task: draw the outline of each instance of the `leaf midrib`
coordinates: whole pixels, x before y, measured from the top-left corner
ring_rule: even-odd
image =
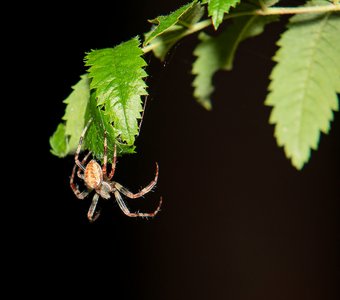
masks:
[[[303,82],[303,94],[301,104],[300,106],[301,116],[298,121],[298,148],[301,156],[301,148],[302,150],[301,144],[303,144],[302,139],[300,138],[302,135],[302,127],[305,111],[304,109],[305,105],[307,90],[308,85],[310,81],[312,65],[316,62],[314,58],[316,53],[316,49],[317,41],[320,40],[322,31],[330,15],[330,13],[327,13],[323,19],[318,31],[317,31],[314,39],[314,43],[312,49],[313,49],[311,53],[309,62],[306,74],[306,78]]]
[[[257,16],[252,16],[247,22],[245,26],[242,29],[240,33],[235,41],[232,46],[232,51],[230,52],[231,54],[228,60],[230,60],[230,57],[233,57],[236,51],[238,45],[242,42],[244,35],[245,31],[246,33],[252,23],[255,22],[253,21],[259,17]],[[231,69],[232,62],[228,61],[226,65]],[[229,70],[228,68],[227,70]]]
[[[126,108],[124,104],[123,98],[122,95],[125,94],[121,92],[121,85],[119,85],[113,89],[117,91],[117,97],[121,100],[119,101],[118,101],[112,105],[108,103],[105,100],[104,104],[106,107],[106,103],[109,104],[109,109],[113,112],[117,119],[117,116],[114,110],[114,107],[120,104],[122,107],[124,118],[125,127],[127,130],[128,135],[129,139],[129,142],[131,142],[131,132],[129,124],[127,119],[127,115]],[[114,60],[112,60],[111,65],[114,71],[115,69],[116,71],[116,65],[117,65]],[[112,86],[115,80],[111,80],[107,85],[108,86]],[[115,78],[119,77],[115,72],[115,76],[112,77]],[[129,99],[126,99],[125,104],[127,103]]]

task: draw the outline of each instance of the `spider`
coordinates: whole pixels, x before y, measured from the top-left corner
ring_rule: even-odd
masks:
[[[156,169],[155,178],[145,187],[137,193],[133,193],[117,182],[111,180],[115,172],[117,153],[115,144],[114,146],[114,152],[111,170],[109,174],[107,174],[107,146],[106,129],[104,132],[104,147],[103,166],[101,167],[97,161],[93,159],[86,165],[85,165],[91,153],[90,151],[80,162],[79,160],[79,155],[86,132],[92,120],[90,118],[81,135],[75,156],[75,163],[70,180],[70,185],[74,193],[79,199],[83,199],[88,196],[90,192],[94,190],[95,192],[91,205],[88,211],[87,216],[90,222],[94,222],[99,216],[100,212],[95,212],[99,197],[106,199],[111,198],[111,193],[113,193],[120,208],[124,214],[130,217],[154,217],[160,210],[162,202],[162,198],[161,198],[158,206],[154,212],[150,213],[142,213],[138,212],[134,213],[130,211],[121,196],[122,194],[132,199],[139,198],[151,191],[154,186],[156,185],[158,177],[158,165],[156,162]],[[75,173],[78,166],[77,176],[83,180],[84,180],[87,189],[82,192],[80,192],[74,182]]]

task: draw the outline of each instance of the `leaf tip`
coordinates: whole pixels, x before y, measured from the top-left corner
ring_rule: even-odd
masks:
[[[64,124],[60,123],[57,128],[55,132],[53,134],[49,139],[49,143],[51,148],[50,151],[52,154],[60,158],[64,157],[67,155],[68,149],[68,145],[66,135],[66,128]]]
[[[201,102],[201,105],[208,111],[212,111],[212,106],[211,101],[203,101],[205,102]]]
[[[304,161],[293,158],[291,158],[291,162],[294,167],[299,171],[301,171],[303,168],[305,164],[305,162]]]

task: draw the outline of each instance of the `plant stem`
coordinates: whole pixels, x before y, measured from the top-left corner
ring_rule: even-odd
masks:
[[[340,5],[335,5],[331,4],[331,5],[318,6],[296,7],[274,7],[268,8],[264,10],[261,9],[254,11],[254,14],[259,15],[273,15],[294,14],[299,14],[314,13],[318,13],[331,12],[340,11]]]
[[[179,39],[192,34],[199,31],[212,25],[211,18],[204,20],[193,25],[180,35],[176,38]],[[225,15],[224,20],[242,16],[250,15],[254,15],[254,11],[247,11],[249,12],[244,12],[231,14]],[[162,42],[161,41],[158,43],[153,43],[146,46],[142,48],[143,52],[146,53],[151,51],[159,46]]]
[[[224,16],[223,20],[225,20],[237,17],[253,15],[265,16],[270,15],[300,14],[317,13],[333,12],[340,11],[340,4],[330,4],[330,5],[298,7],[269,7],[264,9],[260,9],[249,11],[242,12],[238,13],[231,13]],[[181,35],[177,37],[179,39],[199,31],[212,25],[211,18],[204,20],[193,25]],[[159,46],[162,42],[161,41],[158,43],[153,43],[146,46],[142,48],[143,52],[146,53],[151,51]]]

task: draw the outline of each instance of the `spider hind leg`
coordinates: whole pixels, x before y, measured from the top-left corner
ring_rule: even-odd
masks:
[[[133,193],[131,192],[126,188],[120,184],[116,182],[114,182],[114,187],[123,194],[128,197],[132,199],[140,198],[141,197],[152,190],[155,186],[157,182],[158,178],[159,168],[157,162],[156,163],[156,171],[154,179],[145,187],[138,192],[137,193]]]
[[[93,198],[92,201],[91,205],[88,211],[87,216],[90,222],[92,222],[96,221],[100,214],[100,211],[95,212],[99,198],[99,195],[96,193]]]
[[[123,212],[126,215],[130,217],[154,217],[160,210],[162,203],[162,198],[160,198],[160,201],[158,206],[154,212],[150,213],[146,213],[134,212],[136,213],[130,212],[130,211],[123,200],[118,190],[115,190],[114,193],[116,200],[120,208]]]

